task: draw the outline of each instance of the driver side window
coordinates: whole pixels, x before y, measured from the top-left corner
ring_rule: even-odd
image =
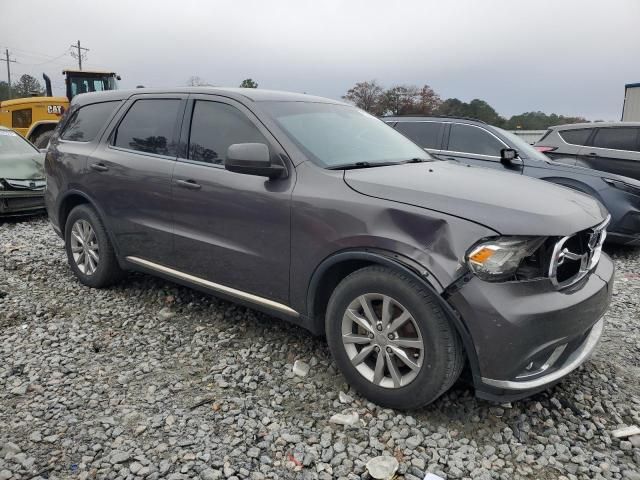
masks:
[[[233,144],[242,143],[262,143],[268,145],[269,143],[252,122],[238,109],[230,105],[218,102],[197,100],[194,105],[189,140],[188,159],[199,162],[223,165],[228,147]]]
[[[470,125],[453,123],[451,126],[448,148],[449,151],[474,154],[497,157],[500,158],[500,150],[506,147],[499,140],[482,128]]]

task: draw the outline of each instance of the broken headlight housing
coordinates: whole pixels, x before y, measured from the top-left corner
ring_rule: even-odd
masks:
[[[545,241],[545,237],[514,237],[497,237],[485,240],[473,246],[466,255],[466,263],[474,274],[484,280],[493,282],[509,280],[514,278],[517,271],[524,259],[531,256]]]

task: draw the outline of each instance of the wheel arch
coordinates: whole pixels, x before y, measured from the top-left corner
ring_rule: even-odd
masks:
[[[410,276],[430,291],[443,309],[447,317],[459,334],[473,374],[479,372],[479,366],[474,344],[470,333],[461,317],[443,297],[444,290],[433,274],[421,265],[407,258],[389,251],[374,249],[348,250],[339,252],[330,256],[321,262],[312,275],[307,294],[307,304],[306,315],[309,321],[309,328],[315,335],[325,335],[325,317],[328,300],[335,288],[343,278],[355,271],[371,265],[381,265],[401,272]]]
[[[44,132],[54,130],[59,122],[56,120],[44,120],[33,123],[27,132],[26,137],[30,142],[34,143],[35,138]]]

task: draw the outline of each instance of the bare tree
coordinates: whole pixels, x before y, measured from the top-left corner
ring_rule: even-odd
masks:
[[[426,115],[431,115],[436,114],[439,108],[442,103],[442,99],[429,85],[425,84],[422,88],[419,93],[419,113]]]
[[[375,115],[383,114],[383,107],[382,103],[383,95],[383,88],[374,80],[370,81],[360,82],[350,89],[347,92],[342,98],[353,103],[358,107]]]
[[[213,85],[205,81],[205,80],[198,76],[190,76],[187,82],[187,86],[213,86]]]

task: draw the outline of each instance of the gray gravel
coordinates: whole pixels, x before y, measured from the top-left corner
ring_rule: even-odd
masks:
[[[99,291],[80,286],[69,271],[61,242],[43,218],[0,224],[0,479],[53,478],[173,479],[368,478],[365,465],[375,456],[388,455],[398,459],[398,478],[422,479],[427,471],[448,479],[640,479],[640,443],[638,438],[614,438],[610,433],[620,427],[640,425],[640,250],[613,249],[617,267],[617,284],[603,342],[594,359],[553,389],[523,401],[500,406],[475,399],[467,386],[460,384],[428,408],[402,413],[376,407],[348,388],[334,366],[324,342],[301,329],[253,311],[148,276],[132,274],[116,288]]]

